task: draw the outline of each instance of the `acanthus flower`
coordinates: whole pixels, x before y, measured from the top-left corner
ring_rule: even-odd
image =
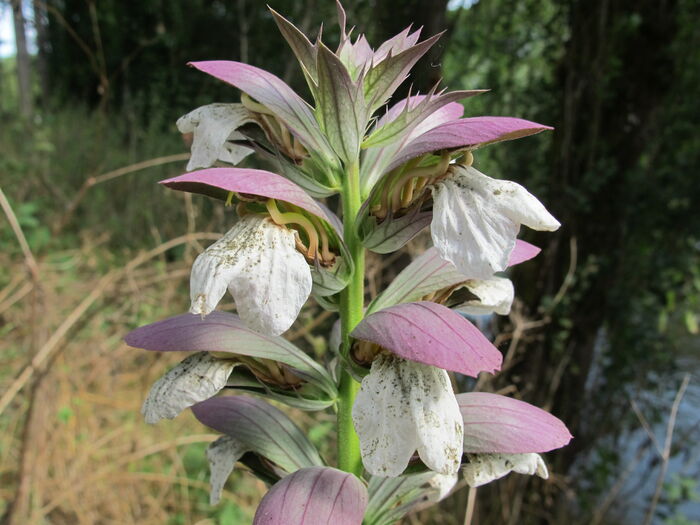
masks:
[[[291,326],[309,295],[312,287],[311,272],[304,256],[296,248],[298,234],[261,215],[248,215],[241,218],[233,228],[198,256],[192,267],[190,287],[191,303],[190,313],[204,316],[212,312],[228,289],[233,297],[240,317],[250,327],[261,332],[277,335],[285,331]]]
[[[472,150],[485,144],[527,136],[551,128],[525,120],[503,117],[480,117],[459,119],[455,114],[418,135],[416,126],[403,131],[403,142],[377,146],[367,151],[366,157],[372,160],[364,174],[366,188],[373,188],[361,211],[358,231],[366,247],[382,254],[396,250],[429,224],[434,244],[442,258],[452,262],[463,274],[485,279],[506,268],[521,224],[540,230],[554,231],[560,224],[533,195],[517,183],[489,178],[472,167],[473,157]]]
[[[381,310],[366,317],[350,335],[357,340],[351,355],[356,362],[371,362],[370,372],[364,378],[353,409],[353,419],[360,443],[364,466],[374,475],[396,477],[404,471],[416,450],[420,458],[430,469],[445,475],[454,475],[458,470],[462,453],[463,428],[457,403],[446,369],[473,376],[482,371],[494,372],[501,366],[501,353],[467,320],[443,306],[428,302],[401,304]]]
[[[446,370],[403,359],[387,353],[381,353],[372,363],[370,373],[364,378],[353,409],[353,418],[356,431],[360,437],[364,465],[368,472],[379,476],[394,477],[403,473],[415,451],[426,465],[432,470],[445,475],[454,475],[459,467],[462,451],[463,428],[458,406]]]
[[[495,273],[506,269],[509,257],[514,247],[521,223],[535,230],[554,231],[561,225],[544,207],[538,200],[517,183],[492,179],[470,167],[457,165],[451,167],[446,177],[435,184],[432,189],[434,203],[431,233],[434,245],[443,258],[451,262],[461,271],[479,278],[487,278]]]
[[[341,290],[352,267],[339,234],[335,229],[328,212],[292,182],[278,175],[260,170],[229,168],[214,168],[190,173],[161,182],[166,186],[176,189],[200,193],[230,201],[237,195],[239,221],[225,236],[200,254],[193,265],[190,284],[191,312],[204,316],[212,312],[227,290],[233,295],[240,317],[250,328],[277,336],[290,327],[312,290],[319,296],[331,295]]]

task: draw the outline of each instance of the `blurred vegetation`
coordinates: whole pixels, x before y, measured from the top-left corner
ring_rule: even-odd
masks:
[[[130,328],[186,309],[188,266],[201,247],[230,223],[230,212],[201,198],[162,190],[155,182],[182,171],[187,148],[173,126],[178,116],[204,103],[237,101],[236,91],[185,66],[189,60],[229,59],[246,61],[274,72],[304,94],[303,79],[263,3],[251,1],[121,2],[110,0],[25,1],[26,23],[34,26],[38,51],[30,60],[32,113],[22,116],[15,74],[22,67],[14,57],[0,61],[0,181],[40,272],[34,275],[8,221],[0,223],[0,335],[0,392],[6,392],[28,368],[31,376],[0,415],[0,514],[22,523],[246,523],[265,486],[238,471],[227,504],[209,508],[203,448],[211,438],[189,415],[151,429],[138,416],[139,401],[170,359],[127,350],[120,338]],[[553,125],[556,132],[483,150],[476,155],[476,167],[493,176],[517,180],[541,198],[565,226],[554,236],[527,235],[544,253],[514,273],[519,298],[510,317],[493,322],[498,344],[506,355],[507,371],[480,388],[506,391],[550,410],[567,422],[576,438],[570,447],[548,456],[554,476],[546,483],[515,475],[480,491],[474,523],[640,523],[648,502],[612,492],[636,453],[644,475],[655,473],[659,460],[648,437],[638,440],[632,453],[625,445],[641,426],[630,399],[655,427],[665,425],[681,369],[690,367],[697,382],[700,299],[700,187],[694,179],[700,164],[700,139],[694,131],[700,108],[699,4],[693,0],[483,0],[473,2],[411,1],[359,0],[348,5],[348,18],[377,43],[413,20],[430,34],[448,28],[433,54],[420,64],[413,87],[425,91],[439,78],[452,89],[489,88],[493,91],[466,101],[466,115],[513,115]],[[699,414],[679,428],[672,452],[685,463],[678,474],[667,478],[656,519],[665,523],[692,523],[683,505],[696,499],[697,454],[689,453]],[[324,20],[324,40],[338,39],[333,1],[277,1],[269,4],[313,35]],[[441,508],[406,518],[407,523],[462,524],[467,493],[462,489]],[[290,334],[317,350],[322,329],[307,329],[321,311],[311,304]],[[370,288],[377,288],[398,269],[371,257]],[[75,313],[79,312],[42,364],[26,367]],[[331,425],[300,414],[299,418],[321,442]],[[134,259],[151,249],[161,250],[135,266]]]

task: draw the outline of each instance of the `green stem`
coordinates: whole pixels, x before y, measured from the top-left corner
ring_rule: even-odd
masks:
[[[344,239],[354,263],[354,271],[349,284],[341,293],[340,310],[342,345],[342,353],[345,358],[349,358],[349,334],[362,319],[364,314],[364,294],[365,250],[355,233],[355,219],[362,203],[360,191],[359,168],[358,163],[353,163],[348,168],[342,191],[344,234]],[[354,380],[347,370],[343,370],[340,380],[337,423],[338,431],[338,464],[340,469],[361,476],[362,466],[358,437],[354,430],[352,419],[352,409],[360,384]]]

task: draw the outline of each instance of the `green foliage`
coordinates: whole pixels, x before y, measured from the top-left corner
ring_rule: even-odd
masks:
[[[700,492],[698,489],[698,481],[694,478],[677,474],[674,474],[669,482],[664,484],[663,501],[666,507],[664,514],[664,525],[699,525],[700,521],[688,518],[678,506],[688,502],[696,502],[700,501]]]
[[[42,253],[50,247],[55,250],[73,245],[80,230],[89,231],[115,247],[128,246],[136,248],[152,245],[160,240],[182,234],[186,220],[180,197],[166,192],[154,182],[182,172],[184,161],[167,164],[134,172],[102,182],[90,188],[83,188],[89,179],[141,161],[185,152],[185,145],[173,130],[161,131],[163,120],[174,121],[177,115],[163,115],[147,126],[136,125],[116,116],[106,116],[69,105],[61,110],[44,115],[42,121],[31,127],[17,119],[8,119],[0,131],[0,171],[7,174],[3,179],[3,189],[10,201],[32,249]],[[17,244],[7,222],[0,225],[0,239],[16,250]]]
[[[130,118],[143,123],[161,115],[164,108],[170,108],[178,116],[211,100],[234,101],[238,97],[233,88],[197,73],[185,65],[190,61],[218,59],[239,60],[267,69],[283,77],[294,77],[294,87],[299,87],[304,83],[290,59],[286,45],[264,3],[244,0],[236,3],[199,0],[184,2],[125,2],[110,0],[88,3],[81,0],[54,0],[48,3],[55,8],[48,11],[49,73],[53,94],[60,100],[85,100],[93,107],[105,104],[123,109]],[[312,10],[308,10],[304,2],[278,0],[269,2],[271,6],[294,21],[299,18],[312,34],[323,20],[335,19],[335,4],[323,1]],[[337,29],[330,24],[325,33],[333,41]]]

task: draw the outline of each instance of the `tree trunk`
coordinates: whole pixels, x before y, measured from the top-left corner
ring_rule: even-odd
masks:
[[[31,118],[33,110],[31,87],[31,70],[30,57],[28,52],[25,29],[25,20],[22,11],[22,7],[21,0],[13,0],[12,4],[16,49],[16,62],[18,85],[18,97],[20,114],[27,119]]]
[[[45,105],[49,99],[50,91],[48,73],[47,53],[48,47],[48,37],[47,30],[48,20],[44,2],[40,0],[33,0],[34,22],[36,33],[37,54],[36,61],[36,68],[41,90],[41,97],[40,104]]]

